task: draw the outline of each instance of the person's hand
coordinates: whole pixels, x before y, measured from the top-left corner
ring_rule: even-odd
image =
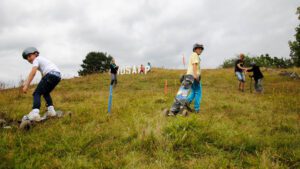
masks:
[[[26,85],[24,85],[22,89],[23,93],[27,93],[28,89],[28,86]]]
[[[194,75],[194,79],[197,81],[199,81],[199,76],[198,75]]]

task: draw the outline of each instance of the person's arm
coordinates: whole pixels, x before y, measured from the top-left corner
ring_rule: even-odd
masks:
[[[193,66],[193,73],[194,79],[198,80],[197,69],[197,64],[199,63],[194,63]]]
[[[28,77],[23,86],[23,92],[26,93],[30,84],[32,81],[37,71],[38,67],[33,67],[31,71],[28,76]]]
[[[247,69],[247,72],[253,72],[253,68],[249,69]]]
[[[241,63],[238,63],[237,66],[238,68],[244,70],[244,69],[241,65]]]
[[[242,67],[240,62],[238,65],[237,63],[237,67],[245,71],[247,71],[247,68]]]

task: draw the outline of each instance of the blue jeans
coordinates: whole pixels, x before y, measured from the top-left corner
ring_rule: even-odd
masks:
[[[60,76],[59,76],[52,74],[48,73],[42,78],[38,85],[33,94],[33,109],[40,109],[41,105],[41,99],[40,99],[43,94],[44,99],[46,100],[47,106],[48,107],[53,105],[52,99],[50,95],[50,93],[57,85],[60,81],[61,80]]]
[[[192,85],[192,89],[187,99],[187,100],[190,104],[195,98],[194,104],[194,107],[195,111],[199,111],[200,109],[200,105],[202,98],[202,83],[195,80],[193,84]]]

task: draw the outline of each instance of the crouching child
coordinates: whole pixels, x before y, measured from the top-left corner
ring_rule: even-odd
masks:
[[[44,116],[43,118],[48,117],[53,117],[57,116],[57,114],[54,108],[52,99],[50,94],[56,86],[57,86],[61,79],[61,75],[60,71],[56,65],[54,63],[43,57],[39,56],[39,52],[36,48],[32,47],[29,47],[24,50],[22,54],[23,58],[33,65],[33,66],[29,75],[28,76],[27,80],[24,82],[23,89],[22,89],[24,93],[27,93],[29,87],[36,74],[37,71],[40,71],[42,75],[42,79],[41,80],[38,84],[34,92],[33,93],[33,104],[32,109],[29,114],[28,114],[24,116],[23,115],[22,122],[31,121],[41,121],[42,119],[40,115],[41,99],[41,95],[45,99],[47,106],[47,111]]]
[[[255,82],[254,86],[257,93],[262,93],[263,89],[262,83],[264,75],[263,77],[263,75],[261,71],[259,66],[255,65],[257,64],[253,62],[254,63],[251,63],[252,68],[247,70],[247,72],[253,72],[253,75],[250,75],[250,78],[254,78]]]

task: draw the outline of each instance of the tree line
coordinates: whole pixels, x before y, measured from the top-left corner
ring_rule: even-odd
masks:
[[[295,66],[292,60],[293,59],[289,59],[274,57],[270,57],[269,54],[263,54],[265,55],[256,56],[252,57],[254,56],[245,55],[245,59],[244,60],[245,66],[250,66],[251,63],[254,62],[258,65],[262,67],[277,68],[287,68]],[[237,61],[238,55],[236,58],[228,59],[223,62],[222,67],[223,68],[227,68],[234,67],[235,65],[236,59]]]

